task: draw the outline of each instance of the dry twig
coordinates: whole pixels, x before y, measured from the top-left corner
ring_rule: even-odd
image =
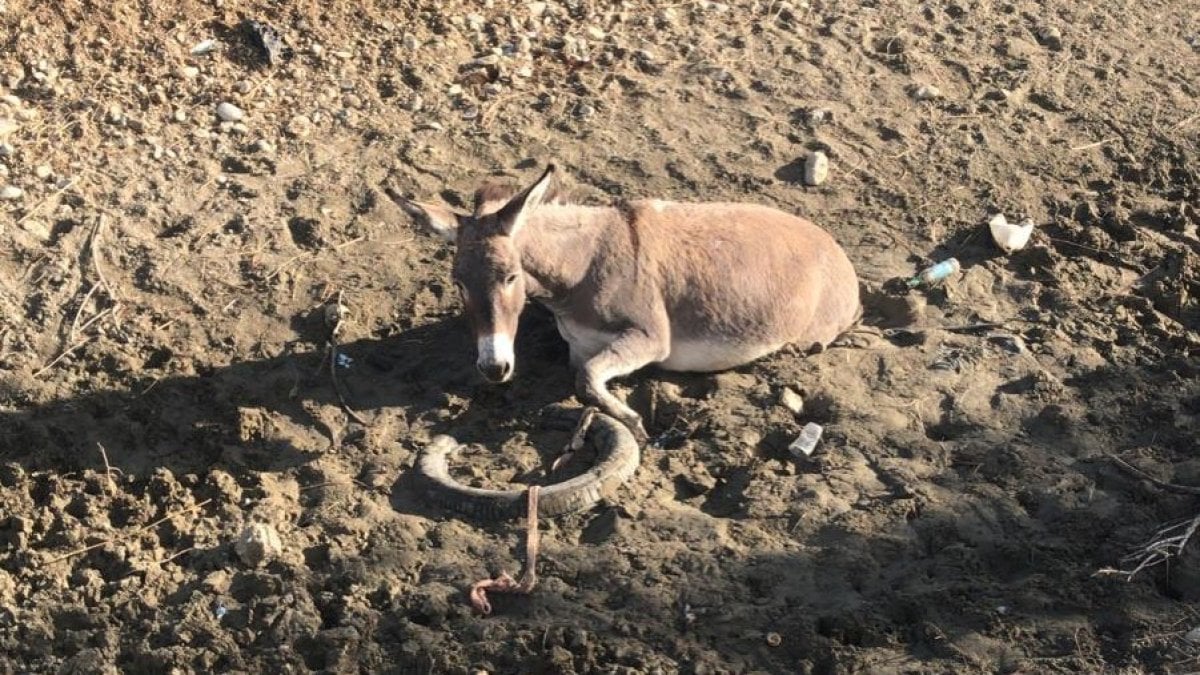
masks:
[[[105,473],[110,489],[110,494],[115,494],[117,490],[117,486],[113,477],[113,469],[109,461],[105,447],[101,444],[97,442],[97,446],[101,454],[104,463]]]
[[[203,501],[181,510],[169,513],[161,518],[128,533],[130,535],[136,535],[151,529],[176,516],[181,516],[199,509],[210,503],[213,499],[207,499]],[[120,539],[118,534],[98,542],[69,552],[44,563],[43,566],[48,566],[104,546]]]
[[[1119,457],[1114,454],[1109,453],[1107,456],[1120,468],[1124,471],[1138,478],[1146,480],[1163,489],[1174,492],[1186,494],[1200,495],[1200,487],[1180,485],[1164,481],[1154,477]]]
[[[1095,575],[1119,576],[1130,582],[1141,571],[1168,561],[1172,557],[1182,554],[1200,526],[1200,514],[1191,518],[1174,522],[1160,528],[1149,542],[1122,558],[1123,563],[1135,565],[1132,569],[1101,568]]]

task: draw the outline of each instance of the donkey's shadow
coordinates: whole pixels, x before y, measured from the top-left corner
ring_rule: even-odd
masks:
[[[21,466],[25,471],[52,470],[63,473],[103,468],[104,460],[98,446],[104,447],[108,464],[128,474],[147,475],[162,468],[177,474],[202,473],[216,467],[242,467],[256,471],[279,471],[308,463],[330,447],[304,447],[282,435],[264,434],[255,426],[264,419],[277,419],[318,436],[329,428],[339,405],[321,343],[302,339],[289,345],[281,355],[156,379],[148,372],[145,386],[134,390],[110,389],[0,411],[0,463]],[[461,417],[444,415],[445,408],[467,402],[469,415],[484,414],[495,425],[533,417],[539,409],[573,395],[565,347],[546,316],[530,311],[522,321],[516,354],[524,372],[509,385],[486,385],[475,370],[475,348],[465,322],[456,317],[439,319],[386,338],[352,340],[339,346],[345,357],[336,374],[349,404],[370,424],[389,415],[429,427],[429,433],[450,433]],[[10,399],[27,398],[36,385],[15,375],[0,381]]]

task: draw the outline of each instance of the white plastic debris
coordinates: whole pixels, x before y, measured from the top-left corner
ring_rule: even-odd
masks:
[[[820,439],[823,432],[823,426],[810,422],[804,426],[799,435],[789,446],[789,451],[795,456],[811,456],[815,449]]]
[[[811,186],[816,186],[825,182],[829,174],[829,161],[825,153],[818,151],[814,151],[808,155],[805,163],[804,172],[804,177],[805,183]]]
[[[1016,225],[1009,223],[1003,214],[998,214],[989,221],[989,228],[992,236],[997,245],[1007,254],[1020,250],[1028,243],[1034,227],[1033,221],[1028,218]]]

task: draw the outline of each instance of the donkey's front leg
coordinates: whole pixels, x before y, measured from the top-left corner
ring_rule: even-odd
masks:
[[[624,423],[634,434],[640,444],[644,445],[649,440],[639,415],[608,390],[607,384],[611,379],[629,374],[649,364],[665,359],[669,353],[669,343],[668,339],[642,329],[631,329],[621,334],[610,344],[583,363],[576,376],[577,393],[585,404],[598,406],[600,410]]]

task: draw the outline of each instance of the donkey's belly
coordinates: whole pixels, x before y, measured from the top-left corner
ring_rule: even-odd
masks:
[[[696,340],[676,340],[672,342],[669,356],[658,365],[663,369],[673,371],[710,372],[730,369],[747,363],[779,349],[781,345],[745,343],[728,340]]]

